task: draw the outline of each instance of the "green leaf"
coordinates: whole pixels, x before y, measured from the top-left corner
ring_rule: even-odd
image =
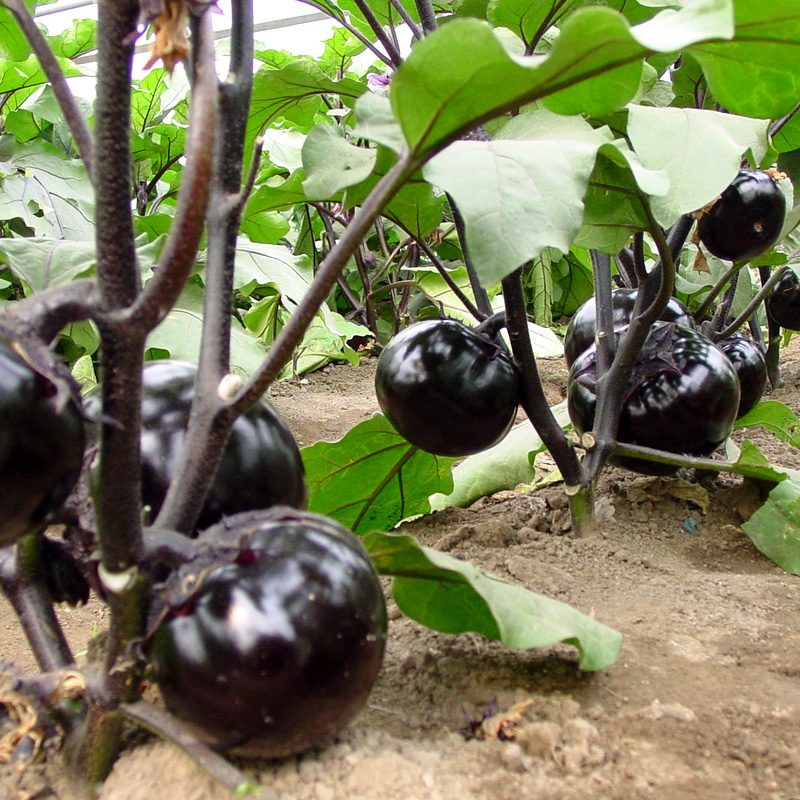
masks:
[[[465,221],[467,241],[479,277],[484,286],[496,283],[526,262],[540,255],[545,248],[551,247],[565,253],[581,227],[584,209],[583,201],[598,149],[606,139],[579,118],[559,117],[543,110],[516,118],[498,133],[502,138],[491,141],[460,141],[452,144],[429,162],[422,171],[426,179],[447,192],[453,197]]]
[[[639,87],[643,57],[654,52],[671,52],[706,38],[727,38],[733,33],[731,0],[698,0],[678,11],[667,9],[649,21],[632,28],[620,14],[607,8],[593,7],[580,10],[568,17],[548,57],[515,58],[504,49],[489,25],[474,18],[455,19],[416,45],[394,77],[390,90],[391,103],[410,147],[419,154],[438,149],[447,141],[483,121],[536,100],[546,98],[549,107],[561,113],[583,112],[600,115],[612,112],[633,98]]]
[[[669,188],[669,180],[665,172],[645,170],[636,154],[621,139],[601,146],[590,180],[585,200],[586,209],[581,230],[575,240],[574,245],[582,248],[599,250],[605,253],[616,255],[630,238],[632,230],[648,228],[639,195],[640,190],[652,196],[665,193]]]
[[[243,216],[240,228],[242,234],[255,243],[274,244],[278,243],[290,230],[289,222],[279,212],[269,211],[249,213]]]
[[[326,124],[322,124],[315,127],[308,135],[302,149],[303,166],[306,177],[303,188],[308,198],[314,200],[324,200],[332,197],[341,190],[364,181],[372,173],[378,151],[356,146],[347,141],[341,128]]]
[[[429,495],[439,491],[451,491],[450,466],[455,459],[431,455],[413,446],[400,436],[382,414],[376,415],[352,428],[341,440],[333,443],[319,442],[301,450],[310,489],[309,509],[333,517],[356,533],[377,529],[389,530],[406,517],[430,512]]]
[[[285,247],[275,245],[254,243],[242,238],[237,241],[234,286],[244,294],[250,294],[257,287],[276,285],[291,307],[301,300],[313,278],[313,270],[307,256],[295,256]]]
[[[449,494],[439,493],[430,497],[432,510],[440,510],[449,506],[466,507],[482,497],[504,490],[510,490],[521,484],[528,484],[534,481],[535,475],[531,456],[543,450],[545,446],[529,421],[514,426],[506,437],[495,446],[467,458],[453,469],[453,489]],[[551,409],[562,428],[567,428],[570,424],[565,401]]]
[[[800,96],[800,5],[794,0],[735,0],[735,40],[730,42],[708,42],[690,47],[691,55],[700,62],[715,100],[733,113],[756,117],[777,118],[791,110]]]
[[[93,208],[93,191],[83,164],[80,160],[69,158],[45,141],[40,139],[21,145],[12,144],[10,136],[0,138],[0,178],[5,175],[0,186],[0,217],[7,219],[19,217],[39,235],[60,239],[87,240],[94,237]]]
[[[742,527],[758,550],[783,569],[792,574],[800,574],[800,481],[796,479],[787,479],[777,485],[770,493],[766,501],[750,518]]]
[[[788,407],[779,401],[771,400],[762,400],[744,416],[735,422],[735,428],[747,428],[755,426],[760,426],[772,432],[777,438],[800,449],[800,418]]]
[[[0,94],[15,92],[26,89],[32,89],[38,86],[48,84],[49,80],[35,55],[31,55],[23,61],[0,61]],[[69,59],[57,58],[56,60],[64,73],[66,77],[75,77],[83,74]]]
[[[10,239],[0,238],[0,260],[7,264],[12,273],[32,291],[37,291],[55,286],[67,284],[74,280],[92,274],[95,267],[95,241],[73,241],[38,238],[28,238]]]
[[[611,665],[618,657],[622,635],[563,603],[534,593],[521,586],[508,583],[469,564],[422,545],[409,535],[380,533],[370,533],[364,537],[364,544],[379,573],[393,576],[393,595],[399,607],[406,615],[430,628],[447,633],[476,632],[514,648],[525,649],[550,646],[562,642],[573,645],[578,649],[580,670],[595,671]]]
[[[287,208],[306,200],[303,184],[305,180],[305,176],[302,170],[297,170],[284,180],[275,184],[265,184],[258,186],[249,199],[246,208],[246,214],[251,214]]]
[[[96,49],[96,35],[97,21],[93,19],[73,19],[71,27],[64,30],[55,36],[46,36],[47,40],[54,54],[59,57],[74,59],[80,55]]]
[[[657,108],[630,105],[627,133],[632,146],[644,167],[653,170],[662,170],[669,176],[670,186],[668,193],[652,197],[651,204],[656,218],[663,225],[669,225],[682,214],[697,210],[720,194],[739,172],[743,155],[750,149],[759,163],[768,146],[769,120],[757,120],[705,110],[673,108]]]
[[[147,338],[147,348],[166,351],[168,357],[194,362],[198,362],[202,327],[203,289],[191,282],[184,289],[175,306],[154,331]],[[249,375],[257,369],[265,357],[265,351],[260,342],[244,330],[235,320],[231,332],[231,366],[238,372]]]
[[[367,92],[356,101],[354,108],[357,123],[353,131],[354,135],[365,138],[383,145],[397,153],[401,153],[406,148],[402,130],[393,113],[388,97],[371,92]]]
[[[15,17],[0,4],[0,58],[5,61],[21,62],[28,58],[31,52],[30,46],[27,39],[22,32]],[[35,6],[35,0],[26,0],[26,4],[32,13]]]
[[[248,121],[245,150],[247,154],[251,153],[255,138],[275,121],[283,119],[305,132],[311,128],[322,105],[321,95],[329,93],[336,94],[345,101],[352,102],[367,90],[364,84],[349,78],[336,81],[327,77],[317,65],[308,60],[303,59],[288,63],[280,69],[262,68],[256,72],[253,82],[252,98]]]

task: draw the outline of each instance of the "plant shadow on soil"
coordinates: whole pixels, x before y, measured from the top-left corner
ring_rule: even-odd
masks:
[[[471,634],[454,637],[430,632],[402,616],[391,600],[389,643],[384,670],[365,710],[328,748],[280,763],[241,765],[282,800],[464,800],[629,800],[711,800],[800,798],[800,583],[759,554],[739,527],[758,506],[757,490],[737,477],[695,478],[709,493],[707,512],[670,492],[669,483],[609,468],[599,490],[605,512],[602,536],[578,540],[566,528],[563,495],[558,485],[532,494],[519,489],[481,500],[469,509],[448,509],[403,526],[422,541],[540,593],[565,601],[625,634],[620,659],[596,675],[578,671],[575,650],[564,645],[533,652],[516,652]],[[271,397],[303,445],[337,438],[378,409],[372,386],[374,358],[357,367],[331,366],[301,382],[274,386]],[[174,747],[134,731],[101,793],[103,800],[217,800],[228,796]],[[21,771],[6,766],[0,774],[0,797],[70,798],[62,761],[48,750],[44,760]],[[94,603],[60,612],[75,651],[85,650],[88,638],[105,624],[104,608]],[[10,609],[0,606],[0,645],[3,658],[30,669],[33,661]],[[771,396],[800,412],[800,340],[795,338],[782,357],[786,386]],[[770,458],[786,466],[800,468],[800,453],[757,430],[747,433]],[[542,362],[552,402],[564,392],[565,370],[561,362]]]

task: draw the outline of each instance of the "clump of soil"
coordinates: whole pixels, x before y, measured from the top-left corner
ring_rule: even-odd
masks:
[[[681,800],[758,800],[800,797],[800,582],[758,554],[740,527],[759,504],[758,489],[736,477],[685,476],[659,480],[609,468],[599,489],[603,533],[591,539],[576,538],[570,530],[563,495],[558,485],[532,494],[521,488],[484,499],[468,509],[446,509],[403,526],[422,541],[540,593],[565,601],[625,634],[620,659],[599,674],[579,672],[575,651],[567,645],[521,653],[470,634],[454,637],[431,632],[404,617],[390,600],[390,637],[385,667],[366,710],[326,749],[280,763],[244,764],[245,770],[282,800],[464,800],[573,800]],[[273,400],[303,445],[337,438],[378,409],[372,388],[373,361],[357,367],[331,366],[301,382],[274,387]],[[100,793],[104,800],[163,800],[228,797],[177,748],[140,734],[135,734]],[[5,767],[0,782],[9,797],[66,798],[70,793],[57,757],[21,771]],[[61,611],[71,643],[79,652],[106,620],[100,604]],[[33,664],[11,611],[0,608],[0,635],[3,657],[30,668]],[[772,396],[800,410],[800,348],[792,345],[783,356],[785,386]],[[800,453],[758,430],[747,433],[777,463],[800,468]],[[553,403],[563,392],[565,371],[560,361],[543,365]]]

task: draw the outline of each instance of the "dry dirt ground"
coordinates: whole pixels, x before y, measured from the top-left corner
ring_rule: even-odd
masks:
[[[707,513],[644,476],[609,469],[600,490],[608,513],[601,537],[580,540],[564,529],[564,500],[558,486],[533,494],[520,489],[482,500],[470,509],[447,509],[406,526],[422,540],[531,589],[569,603],[625,634],[620,660],[599,674],[580,673],[573,649],[563,646],[535,652],[516,652],[472,634],[454,637],[433,633],[402,617],[390,601],[390,636],[385,666],[366,710],[326,749],[281,763],[242,765],[281,800],[527,800],[656,800],[800,800],[800,580],[781,571],[756,551],[739,527],[756,507],[756,490],[737,478],[700,479],[711,499]],[[299,383],[276,386],[272,397],[303,445],[334,439],[377,409],[371,384],[374,360],[358,367],[332,366]],[[217,800],[228,796],[173,746],[135,733],[102,790],[103,800]],[[69,796],[60,762],[51,757],[19,773],[7,767],[0,777],[0,797],[46,800]],[[105,621],[100,605],[62,612],[68,634],[78,652]],[[10,611],[0,608],[0,655],[25,667],[32,662]],[[795,342],[783,356],[786,386],[773,396],[800,411],[800,349]],[[759,445],[780,463],[800,467],[800,453],[755,433]],[[562,365],[556,362],[545,365],[550,395],[557,402],[566,381]],[[473,735],[485,717],[480,736]]]

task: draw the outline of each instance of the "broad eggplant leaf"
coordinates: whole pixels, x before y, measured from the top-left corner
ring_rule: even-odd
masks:
[[[632,28],[620,14],[608,8],[594,7],[578,10],[565,21],[559,36],[548,57],[515,58],[506,51],[488,24],[476,19],[455,19],[417,45],[393,78],[389,95],[409,147],[418,154],[433,152],[463,132],[505,111],[545,97],[548,107],[560,113],[608,114],[631,100],[639,89],[643,58],[653,52],[668,53],[709,38],[726,39],[734,34],[731,0],[698,0],[677,11],[668,8],[649,21]]]
[[[449,492],[453,488],[450,467],[455,459],[431,455],[409,444],[381,413],[353,427],[342,439],[333,443],[319,442],[301,450],[310,489],[309,510],[331,516],[358,534],[377,529],[388,530],[407,517],[430,512],[429,496],[437,491]]]
[[[94,235],[93,208],[94,199],[91,185],[82,161],[69,158],[41,138],[20,146],[8,141],[13,137],[3,137],[0,141],[0,215],[5,219],[19,217],[40,236],[81,241],[90,240]]]
[[[0,3],[0,60],[5,61],[20,62],[28,58],[32,52],[27,39],[21,30],[14,15]],[[36,4],[36,0],[25,0],[25,4],[32,14]]]
[[[735,428],[747,428],[755,426],[760,426],[770,431],[779,439],[800,449],[800,418],[788,407],[779,401],[771,400],[762,400],[745,415],[736,421]]]
[[[540,255],[545,248],[552,247],[566,254],[581,226],[584,213],[583,201],[598,149],[608,139],[579,118],[559,117],[545,111],[523,117],[544,117],[548,125],[536,126],[525,139],[517,138],[510,123],[499,132],[500,138],[490,141],[459,141],[452,144],[432,159],[422,170],[426,180],[449,193],[457,204],[465,222],[468,245],[481,283],[486,286],[496,283],[526,262]]]
[[[62,31],[57,35],[47,37],[48,42],[54,54],[59,57],[70,59],[74,59],[78,56],[96,49],[96,35],[97,21],[93,19],[73,19],[71,27]]]
[[[324,200],[332,197],[341,190],[365,181],[372,171],[377,157],[377,150],[356,146],[348,141],[340,128],[327,124],[317,125],[308,135],[302,149],[303,167],[306,177],[303,187],[307,197],[312,200]]]
[[[736,38],[728,43],[711,41],[693,45],[688,52],[701,64],[714,99],[732,113],[774,119],[792,110],[800,96],[800,5],[794,0],[734,0]]]
[[[374,532],[366,535],[363,542],[378,572],[393,577],[393,595],[400,609],[409,617],[432,629],[451,634],[475,632],[513,648],[524,649],[550,646],[561,642],[576,646],[579,656],[578,665],[581,670],[594,671],[610,666],[618,658],[622,635],[561,602],[534,593],[520,585],[514,585],[451,556],[421,545],[410,535]]]
[[[170,358],[198,362],[202,328],[203,294],[202,288],[190,282],[184,289],[175,305],[164,320],[152,331],[147,340],[147,348],[165,351]],[[247,375],[253,374],[265,357],[265,350],[262,344],[245,330],[234,320],[232,325],[230,345],[231,349],[231,366],[237,372]]]
[[[50,83],[38,60],[34,55],[30,55],[23,61],[7,61],[0,59],[0,94],[19,92],[24,89],[26,93],[40,86]],[[84,74],[70,60],[61,58],[55,58],[66,77],[76,77]]]
[[[767,151],[769,121],[748,118],[706,110],[674,108],[659,108],[631,105],[628,110],[628,137],[644,168],[666,172],[670,179],[669,192],[652,197],[651,203],[656,219],[666,227],[682,214],[697,210],[720,194],[739,172],[743,155],[750,150],[758,164]]]
[[[79,278],[93,276],[96,265],[94,241],[74,241],[32,237],[9,239],[0,237],[0,263],[6,263],[10,271],[25,286],[26,294],[69,283]],[[142,236],[137,242],[137,257],[143,271],[151,276],[150,268],[156,261],[164,240],[148,241]]]
[[[783,569],[792,574],[800,574],[800,473],[796,477],[785,480],[772,489],[763,505],[758,509],[742,527],[745,532],[759,551]]]
[[[449,506],[466,507],[482,497],[504,490],[511,490],[520,484],[531,484],[535,478],[535,470],[532,464],[533,456],[545,449],[541,439],[529,421],[525,421],[514,426],[503,440],[493,447],[469,457],[453,468],[453,489],[448,494],[440,493],[430,496],[432,510],[440,510]],[[566,429],[570,424],[565,401],[551,408],[560,426]]]
[[[278,69],[263,67],[256,72],[253,82],[252,98],[245,143],[246,158],[249,159],[255,139],[273,122],[282,118],[301,131],[308,131],[313,126],[317,114],[323,106],[321,94],[337,94],[344,102],[351,103],[367,89],[364,84],[349,78],[336,81],[326,76],[319,67],[310,60],[299,59],[290,62]]]
[[[25,285],[27,291],[36,291],[69,283],[79,278],[91,275],[95,268],[95,241],[72,241],[46,238],[0,238],[0,262],[7,264],[13,275]]]
[[[297,304],[306,292],[313,277],[313,269],[308,258],[304,256],[295,256],[284,246],[254,243],[240,237],[237,243],[234,284],[235,288],[245,295],[249,295],[258,287],[275,285],[288,300],[291,307]]]

